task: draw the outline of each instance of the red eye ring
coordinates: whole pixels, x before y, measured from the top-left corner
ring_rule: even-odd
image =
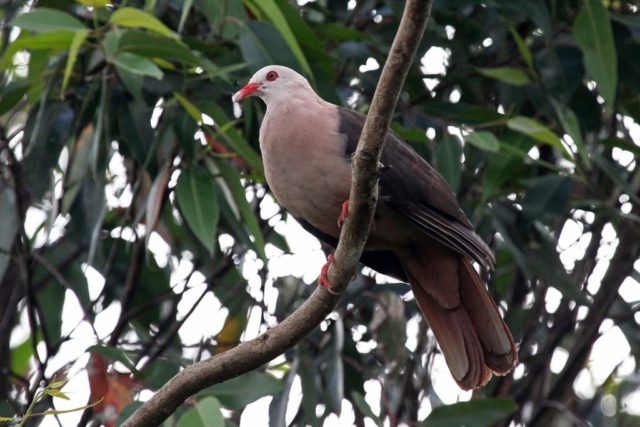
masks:
[[[266,75],[266,80],[269,81],[275,81],[279,76],[277,72],[275,71],[269,71]]]

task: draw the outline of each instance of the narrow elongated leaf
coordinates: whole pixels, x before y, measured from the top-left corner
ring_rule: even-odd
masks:
[[[15,54],[21,50],[40,50],[45,49],[55,51],[59,51],[69,48],[76,32],[68,30],[58,30],[46,33],[42,33],[29,36],[21,36],[7,47],[4,53],[0,59],[0,69],[6,68],[12,64]]]
[[[164,196],[169,178],[171,169],[169,164],[165,164],[154,181],[149,192],[146,204],[145,220],[147,225],[146,244],[148,247],[149,238],[157,223],[160,213]]]
[[[503,82],[511,85],[518,86],[523,86],[530,83],[530,80],[526,73],[519,69],[511,67],[499,67],[497,68],[477,68],[477,71],[483,75]]]
[[[225,421],[221,411],[220,403],[213,397],[205,397],[205,398],[197,402],[195,406],[184,413],[180,418],[178,422],[178,427],[225,427]]]
[[[151,61],[141,56],[126,52],[120,52],[113,59],[114,64],[134,74],[152,77],[161,80],[164,74],[161,69]]]
[[[533,70],[533,59],[531,51],[529,47],[526,42],[515,29],[516,28],[511,27],[510,30],[511,34],[515,41],[519,51],[523,59],[528,66],[529,70]]]
[[[197,106],[190,102],[187,98],[180,94],[174,91],[173,95],[179,102],[191,117],[199,124],[202,120],[202,113]]]
[[[559,136],[553,131],[536,120],[528,117],[520,116],[507,120],[507,126],[511,129],[524,134],[540,142],[550,145],[559,149],[570,159],[572,157],[562,143]]]
[[[274,0],[262,0],[258,1],[252,0],[248,0],[247,3],[251,3],[261,9],[278,30],[287,43],[299,63],[307,75],[312,76],[311,68],[288,22]]]
[[[0,280],[1,280],[10,261],[11,251],[18,229],[18,209],[14,190],[10,187],[1,186],[0,189]]]
[[[11,23],[12,25],[20,28],[38,33],[42,33],[59,30],[70,30],[74,31],[81,30],[86,30],[85,25],[75,17],[66,12],[56,9],[41,7],[43,8],[37,8],[30,12],[16,17]]]
[[[61,92],[64,92],[67,86],[74,65],[76,61],[77,55],[80,48],[86,39],[89,33],[88,29],[82,29],[75,33],[70,45],[65,68],[62,87]]]
[[[492,132],[486,131],[477,131],[465,136],[465,140],[466,140],[477,147],[483,150],[491,152],[498,152],[500,147],[500,142],[497,138]]]
[[[202,66],[202,60],[185,44],[178,40],[160,35],[156,33],[142,31],[137,29],[127,29],[119,35],[117,47],[119,51],[130,52],[148,58],[162,58],[168,60],[174,60],[191,65]]]
[[[576,115],[569,106],[551,98],[551,102],[555,110],[559,120],[565,131],[569,135],[576,145],[578,152],[584,163],[588,165],[590,163],[587,150],[587,147],[582,135],[579,121]]]
[[[588,74],[597,84],[599,92],[607,104],[611,109],[614,103],[617,84],[617,66],[616,49],[608,10],[604,6],[601,0],[585,0],[581,9],[573,24],[573,33],[576,41],[584,56],[584,63]]]
[[[254,246],[259,257],[266,261],[265,244],[264,237],[260,228],[258,220],[251,206],[246,199],[246,192],[240,181],[241,178],[239,172],[227,161],[222,160],[215,162],[215,166],[220,172],[233,197],[233,202],[240,213],[243,222],[250,232],[254,239]]]
[[[429,415],[420,425],[422,427],[450,427],[471,426],[476,427],[489,426],[498,421],[502,420],[518,408],[511,399],[478,399],[435,408]]]
[[[195,169],[188,171],[183,171],[180,176],[176,188],[176,197],[182,214],[193,233],[212,255],[215,243],[215,233],[219,217],[219,206],[216,198],[215,185],[212,177],[207,173],[200,169]]]
[[[242,27],[239,40],[240,48],[244,59],[249,65],[251,69],[258,69],[264,66],[272,64],[281,64],[296,69],[299,65],[292,51],[276,28],[270,22],[258,21],[251,21]]]
[[[457,138],[447,134],[438,145],[436,155],[436,163],[438,171],[439,171],[454,191],[457,192],[459,188],[461,176],[461,161],[462,152],[460,144]]]
[[[171,38],[179,38],[179,36],[154,16],[142,10],[130,7],[122,7],[112,14],[109,20],[109,23],[118,25],[124,27],[144,28]]]

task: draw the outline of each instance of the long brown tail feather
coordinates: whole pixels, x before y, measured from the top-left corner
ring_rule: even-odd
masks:
[[[453,377],[460,387],[464,389],[477,388],[487,383],[493,373],[503,375],[510,371],[517,362],[517,351],[511,333],[499,313],[497,307],[486,290],[482,281],[469,260],[465,259],[454,253],[440,254],[436,256],[432,253],[425,259],[418,259],[412,254],[407,256],[405,266],[415,298],[421,311],[429,324],[440,346]]]

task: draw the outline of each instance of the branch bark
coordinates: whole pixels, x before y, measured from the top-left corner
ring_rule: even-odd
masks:
[[[258,337],[221,354],[185,368],[162,387],[124,423],[125,427],[159,425],[181,405],[188,397],[209,386],[230,379],[254,369],[273,359],[292,347],[314,329],[334,309],[350,280],[354,275],[370,229],[377,200],[378,165],[385,137],[403,85],[423,34],[431,8],[432,0],[408,0],[400,24],[376,90],[352,164],[353,170],[349,214],[343,226],[334,261],[328,273],[329,279],[334,285],[330,292],[319,286],[303,305],[278,325]]]

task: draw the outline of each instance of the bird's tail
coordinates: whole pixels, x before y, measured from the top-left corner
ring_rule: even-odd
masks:
[[[512,336],[483,282],[469,260],[447,250],[428,253],[428,262],[425,262],[424,251],[417,251],[423,255],[419,259],[411,254],[404,257],[404,267],[409,278],[414,295],[419,307],[430,326],[440,346],[453,377],[460,387],[466,390],[480,387],[488,382],[493,373],[503,375],[509,372],[517,362],[517,350]]]

